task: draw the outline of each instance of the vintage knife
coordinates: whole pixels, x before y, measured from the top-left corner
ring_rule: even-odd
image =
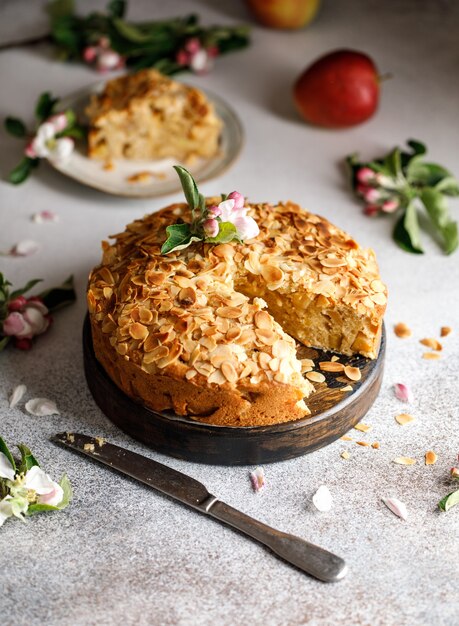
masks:
[[[53,441],[80,452],[177,500],[228,525],[233,527],[271,549],[274,553],[298,568],[322,581],[333,582],[343,579],[347,572],[347,567],[343,559],[325,550],[298,537],[279,531],[252,518],[226,504],[210,493],[202,483],[178,471],[146,457],[106,442],[100,438],[93,438],[77,433],[60,433],[52,437]]]

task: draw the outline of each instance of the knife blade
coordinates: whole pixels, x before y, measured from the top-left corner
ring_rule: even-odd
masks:
[[[51,440],[89,457],[121,473],[137,480],[156,490],[222,522],[238,530],[266,546],[283,559],[310,575],[324,582],[335,582],[340,580],[347,574],[347,567],[343,558],[293,535],[279,531],[249,516],[221,501],[207,490],[204,484],[185,474],[149,458],[107,442],[101,438],[94,438],[78,433],[64,433],[55,434]]]

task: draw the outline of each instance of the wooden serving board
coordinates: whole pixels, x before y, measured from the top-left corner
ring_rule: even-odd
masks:
[[[313,451],[331,443],[343,435],[361,420],[375,401],[382,381],[385,351],[385,331],[383,330],[379,354],[377,360],[370,360],[360,356],[340,357],[340,363],[360,367],[362,374],[360,382],[351,382],[342,374],[323,372],[326,377],[325,383],[315,384],[316,391],[307,401],[312,415],[300,420],[270,426],[250,427],[225,427],[206,424],[179,417],[174,414],[156,412],[132,400],[113,383],[95,357],[88,318],[86,318],[83,333],[84,364],[87,383],[95,401],[108,418],[129,435],[162,453],[189,461],[223,465],[260,464],[290,459]],[[333,355],[327,352],[302,346],[299,350],[299,358],[311,358],[315,361],[329,361]],[[353,386],[352,392],[342,392],[338,389],[349,384]]]

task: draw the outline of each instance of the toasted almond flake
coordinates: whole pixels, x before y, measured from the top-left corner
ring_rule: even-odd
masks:
[[[442,326],[440,331],[440,335],[441,337],[445,337],[449,335],[452,331],[451,327],[446,326]]]
[[[379,442],[373,442],[371,445],[371,447],[375,449],[379,449],[380,447],[380,446]]]
[[[96,442],[99,447],[102,447],[106,442],[105,438],[101,437],[95,437]]]
[[[437,351],[441,351],[443,348],[441,344],[437,339],[433,338],[424,338],[420,340],[421,344],[430,348],[433,350]]]
[[[361,378],[361,372],[359,368],[357,367],[348,366],[344,367],[344,373],[346,377],[353,381],[359,381]]]
[[[407,338],[411,336],[412,332],[410,328],[404,323],[400,322],[394,326],[394,332],[397,337],[402,338]]]
[[[237,382],[238,378],[237,373],[234,367],[231,362],[226,361],[221,364],[221,370],[227,381],[233,384]]]
[[[60,414],[58,410],[55,402],[46,398],[34,398],[25,403],[25,409],[31,414],[37,416],[43,416],[58,415]]]
[[[278,283],[283,280],[284,274],[281,269],[275,266],[271,265],[263,265],[261,268],[261,274],[263,278],[267,284],[274,284]]]
[[[359,423],[353,427],[355,428],[353,429],[363,432],[368,432],[370,429],[371,431],[372,426],[364,424],[365,423]]]
[[[413,465],[416,463],[416,459],[415,459],[408,457],[398,457],[394,459],[393,458],[393,463],[399,464],[402,465]]]
[[[327,361],[323,362],[319,362],[319,366],[322,371],[333,372],[340,372],[344,370],[344,366],[342,363],[331,361]]]
[[[332,506],[332,496],[327,486],[321,485],[312,497],[312,501],[314,505],[319,511],[323,512],[327,512],[331,510]]]
[[[376,293],[370,295],[370,299],[376,304],[383,306],[387,303],[387,298],[385,294],[386,293]]]
[[[437,455],[434,451],[430,450],[425,453],[425,465],[432,465],[436,463],[438,459]]]
[[[353,438],[350,437],[346,435],[343,436],[339,438],[342,440],[345,441],[353,441]]]
[[[349,459],[351,455],[350,454],[348,451],[344,451],[342,452],[341,452],[340,456],[344,459],[346,460]]]
[[[10,408],[14,408],[20,401],[23,397],[27,390],[27,388],[24,384],[20,384],[15,387],[12,392],[9,398],[9,406]]]
[[[360,441],[356,441],[356,444],[361,446],[364,447],[370,447],[370,444],[368,442]]]
[[[129,331],[130,336],[134,339],[139,340],[145,340],[148,335],[148,328],[142,324],[137,322],[135,322],[130,326]]]
[[[385,285],[380,280],[376,279],[370,283],[371,288],[376,292],[385,292]]]
[[[441,358],[441,355],[437,352],[425,352],[427,353],[423,353],[422,358],[428,360],[437,360]]]
[[[83,447],[84,451],[89,452],[94,452],[95,450],[95,445],[92,443],[85,443]]]
[[[196,376],[197,374],[196,370],[192,369],[194,370],[189,369],[185,374],[186,379],[189,380],[190,380]],[[218,371],[217,369],[216,371]]]
[[[263,311],[257,311],[254,316],[254,321],[257,328],[262,329],[266,329],[271,330],[273,326],[273,321],[271,317],[267,311],[261,310]]]
[[[348,392],[353,390],[353,387],[351,385],[347,385],[338,389],[340,390],[338,391],[343,392]]]
[[[250,472],[249,476],[253,490],[256,492],[260,491],[265,487],[266,483],[265,475],[263,467],[257,467],[254,471]]]
[[[395,416],[395,420],[396,420],[398,424],[402,425],[402,426],[414,421],[415,421],[415,418],[409,414],[402,413]]]
[[[217,308],[216,312],[218,316],[223,317],[221,318],[235,319],[239,318],[242,314],[242,309],[238,307],[224,306],[226,307],[221,307]]]
[[[333,355],[335,356],[332,356],[330,360],[333,362],[339,361],[339,357],[337,355]]]
[[[266,329],[256,329],[255,333],[260,342],[267,345],[273,345],[276,340],[276,336],[272,330]],[[244,334],[243,332],[240,339],[241,339]]]
[[[325,376],[319,372],[313,371],[306,373],[306,378],[311,381],[314,382],[319,383],[323,383],[325,380]]]
[[[393,498],[382,498],[382,501],[389,510],[397,516],[404,520],[406,520],[408,516],[407,506],[397,498],[391,497]]]
[[[226,378],[221,371],[222,370],[216,369],[215,371],[211,373],[207,380],[209,384],[214,383],[220,385],[224,384],[227,380]]]
[[[66,438],[70,443],[74,443],[75,441],[75,437],[73,433],[66,433]]]

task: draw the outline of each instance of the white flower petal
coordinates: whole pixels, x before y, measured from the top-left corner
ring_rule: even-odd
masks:
[[[62,502],[64,495],[63,489],[57,482],[51,481],[53,487],[51,491],[46,494],[40,495],[37,499],[38,503],[42,504],[46,504],[52,506],[58,506]],[[46,477],[49,478],[49,476]]]
[[[190,63],[191,70],[197,73],[205,72],[209,69],[211,65],[209,56],[205,49],[202,48],[193,54]]]
[[[24,487],[28,489],[34,490],[38,495],[44,495],[52,493],[54,490],[54,483],[51,479],[39,466],[36,465],[26,472],[24,479]]]
[[[241,239],[245,241],[257,237],[260,231],[258,226],[255,220],[249,216],[245,217],[237,217],[233,221],[233,223],[236,228]]]
[[[44,398],[35,398],[28,401],[25,405],[26,410],[31,414],[37,416],[41,416],[58,415],[60,414],[54,401]]]
[[[256,492],[258,492],[264,488],[266,483],[264,470],[263,467],[258,467],[252,472],[250,472],[250,478],[253,490]]]
[[[332,506],[332,497],[328,487],[323,485],[318,488],[312,499],[314,505],[319,511],[323,512],[327,512],[331,510]]]
[[[27,390],[27,388],[24,384],[20,384],[15,387],[12,392],[9,399],[9,404],[10,408],[12,408],[16,406],[20,401],[23,397]]]
[[[39,251],[40,245],[36,242],[32,240],[27,240],[27,239],[19,242],[12,248],[11,253],[14,256],[29,256],[34,254]]]
[[[231,218],[235,202],[233,199],[229,199],[222,202],[218,205],[218,209],[219,208],[221,212],[220,217],[222,222],[229,221],[233,221],[229,218]]]
[[[74,147],[74,142],[71,138],[67,137],[62,137],[56,141],[51,151],[50,155],[50,159],[57,161],[64,161],[69,158],[73,151]]]
[[[7,457],[3,452],[0,452],[0,478],[5,478],[9,480],[13,481],[15,476],[15,472],[13,467],[11,463]]]
[[[2,526],[6,519],[7,519],[13,515],[11,501],[10,503],[11,497],[12,496],[6,496],[5,498],[0,501],[0,527]]]
[[[56,133],[54,125],[50,122],[46,122],[41,124],[38,129],[36,134],[36,138],[44,142],[48,141],[54,137]]]
[[[406,505],[397,498],[382,498],[383,502],[390,511],[402,519],[406,520],[408,516],[408,511]]]
[[[48,210],[44,210],[39,212],[35,213],[31,216],[31,221],[35,223],[54,222],[59,221],[59,216],[55,213]]]
[[[37,307],[26,305],[23,315],[25,320],[30,324],[32,329],[33,335],[41,334],[46,331],[49,325],[49,320],[43,315],[43,311],[41,307]],[[46,314],[48,311],[45,306]]]

